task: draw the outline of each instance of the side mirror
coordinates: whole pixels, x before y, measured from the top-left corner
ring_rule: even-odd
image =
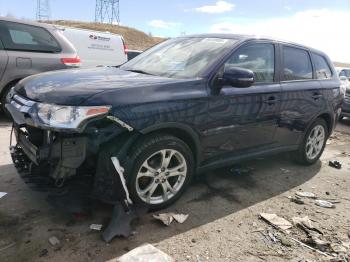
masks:
[[[228,84],[232,86],[233,87],[244,88],[252,86],[255,81],[254,76],[254,74],[252,70],[241,68],[233,67],[231,68],[225,68],[225,71],[222,78],[224,84]]]

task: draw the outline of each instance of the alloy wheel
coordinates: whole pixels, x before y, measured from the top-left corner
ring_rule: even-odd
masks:
[[[141,199],[148,204],[161,204],[167,201],[176,195],[181,189],[184,184],[187,174],[187,164],[184,156],[178,151],[174,149],[164,149],[156,152],[145,160],[138,171],[136,178],[136,192]]]
[[[319,155],[323,148],[325,141],[325,130],[323,126],[321,125],[316,125],[311,131],[307,139],[306,146],[306,155],[308,159],[312,160],[316,158]]]

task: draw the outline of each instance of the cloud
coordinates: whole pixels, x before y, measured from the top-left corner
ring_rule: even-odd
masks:
[[[235,6],[234,4],[224,1],[217,1],[215,5],[208,5],[196,8],[195,7],[195,11],[199,12],[208,13],[221,13],[231,11]]]
[[[350,11],[336,11],[325,9],[318,9],[316,10],[308,10],[296,13],[288,17],[282,18],[275,18],[251,21],[243,24],[239,23],[225,22],[218,23],[211,26],[210,31],[217,33],[228,33],[265,35],[291,41],[310,46],[326,52],[333,60],[337,61],[350,62],[350,36],[344,27],[348,22],[350,15]]]
[[[149,21],[148,24],[149,25],[152,27],[156,28],[167,29],[173,28],[181,25],[181,23],[170,22],[162,21],[164,20],[160,20],[154,19],[156,20]]]

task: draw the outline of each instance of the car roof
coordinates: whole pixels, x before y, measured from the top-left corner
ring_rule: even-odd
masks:
[[[315,49],[311,47],[300,44],[290,41],[280,39],[272,37],[266,36],[251,35],[239,34],[218,33],[212,33],[210,34],[197,34],[182,36],[180,37],[197,38],[213,38],[232,39],[237,40],[241,42],[243,42],[253,40],[266,40],[279,43],[284,44],[292,45],[300,48],[307,49],[313,52],[320,54],[324,56],[328,56],[325,53],[319,50]]]
[[[19,19],[7,17],[0,16],[0,21],[5,21],[24,24],[35,26],[41,27],[49,29],[54,29],[57,27],[51,24],[48,24],[42,23],[35,21],[23,19]]]

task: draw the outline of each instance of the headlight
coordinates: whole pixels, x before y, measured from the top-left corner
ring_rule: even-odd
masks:
[[[93,117],[107,114],[111,108],[108,106],[92,106],[94,107],[86,106],[77,107],[73,106],[63,106],[47,104],[38,103],[38,112],[37,110],[38,117],[43,123],[51,127],[60,128],[64,128],[71,129],[78,128],[82,122]]]

